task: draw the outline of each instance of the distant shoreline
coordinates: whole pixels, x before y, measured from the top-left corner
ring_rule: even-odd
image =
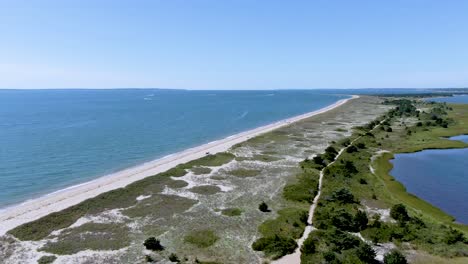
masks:
[[[69,187],[23,203],[5,208],[0,211],[0,235],[5,234],[9,230],[22,224],[33,221],[54,212],[60,211],[74,205],[103,193],[116,189],[124,187],[131,183],[135,182],[147,177],[163,172],[180,164],[203,157],[208,153],[212,154],[226,151],[234,145],[245,141],[251,138],[271,131],[290,124],[334,109],[359,96],[354,95],[346,99],[341,99],[333,104],[315,111],[278,121],[270,124],[229,136],[223,139],[214,141],[148,162],[80,184]]]

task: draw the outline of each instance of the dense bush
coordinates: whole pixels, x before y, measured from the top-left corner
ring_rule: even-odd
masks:
[[[366,148],[365,143],[360,142],[355,145],[360,149],[365,149]]]
[[[322,166],[326,166],[326,163],[325,165],[324,160],[321,155],[317,155],[313,157],[313,160],[315,164],[324,167]]]
[[[155,237],[151,237],[147,239],[146,239],[143,244],[144,245],[146,249],[156,251],[160,251],[164,250],[164,248],[161,244],[159,240],[158,241]]]
[[[367,214],[363,211],[359,210],[354,217],[354,224],[357,230],[363,230],[367,228],[368,223],[368,219]]]
[[[256,251],[262,251],[266,254],[274,258],[278,258],[285,255],[293,253],[297,246],[295,240],[291,238],[282,237],[282,236],[275,235],[271,237],[263,237],[259,239],[253,243],[252,248]]]
[[[329,236],[330,241],[333,245],[333,250],[337,252],[339,252],[345,250],[354,248],[359,246],[361,242],[358,238],[345,232],[336,229],[331,232]]]
[[[316,252],[316,246],[315,242],[313,238],[309,236],[304,242],[301,248],[302,255],[303,254],[312,254]]]
[[[341,230],[348,231],[355,231],[355,227],[353,219],[353,217],[350,213],[343,209],[339,209],[336,213],[332,215],[331,220],[331,224],[337,228]]]
[[[332,193],[331,198],[332,201],[336,201],[342,203],[342,204],[353,203],[355,202],[354,196],[349,189],[343,188],[339,190]]]
[[[180,261],[176,254],[172,253],[169,255],[169,259],[172,263],[173,262],[179,263]]]
[[[407,264],[407,261],[404,255],[398,251],[395,250],[389,253],[384,256],[384,264]]]
[[[375,261],[376,254],[374,250],[373,250],[371,246],[365,243],[361,243],[359,247],[357,248],[355,253],[360,260],[366,263],[374,263]]]
[[[358,151],[358,148],[356,146],[352,145],[350,146],[346,149],[347,154],[348,153],[353,153]]]
[[[397,204],[391,207],[390,216],[394,219],[400,222],[408,221],[410,218],[407,212],[406,207],[402,204]]]
[[[46,255],[42,256],[42,257],[38,259],[37,263],[40,264],[48,264],[53,263],[56,259],[57,257],[53,255]]]
[[[454,244],[458,242],[464,242],[465,240],[463,233],[455,229],[451,228],[449,228],[449,231],[445,234],[444,241],[445,243],[450,244]]]
[[[270,212],[270,211],[267,204],[266,203],[262,201],[262,203],[260,203],[259,208],[260,211],[265,212]]]
[[[304,173],[298,176],[297,175],[298,182],[293,184],[288,184],[283,190],[283,197],[288,200],[302,202],[312,203],[313,200],[318,188],[318,182],[315,176],[311,173]]]

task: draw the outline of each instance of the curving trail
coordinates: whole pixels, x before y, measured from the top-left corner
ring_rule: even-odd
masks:
[[[315,228],[313,225],[313,219],[314,213],[316,209],[321,195],[324,175],[324,170],[328,167],[334,164],[344,151],[356,141],[363,137],[360,136],[351,141],[349,145],[340,149],[333,162],[330,163],[320,171],[318,190],[317,194],[314,198],[312,205],[310,206],[308,219],[307,221],[308,225],[307,225],[303,234],[297,242],[298,246],[293,254],[286,255],[279,259],[271,262],[277,264],[301,264],[301,252],[300,250],[304,242],[310,234]],[[380,123],[374,127],[371,131],[372,131],[381,125]]]

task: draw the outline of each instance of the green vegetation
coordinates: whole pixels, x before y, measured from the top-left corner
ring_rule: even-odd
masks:
[[[255,160],[265,162],[271,162],[280,160],[280,158],[269,155],[263,154],[257,154],[252,157],[252,160]]]
[[[312,161],[307,159],[300,163],[300,166],[302,171],[296,175],[295,179],[288,183],[283,190],[283,197],[289,207],[277,211],[278,216],[274,219],[267,220],[259,226],[259,230],[262,235],[253,245],[253,250],[262,251],[269,257],[274,259],[293,252],[297,246],[295,240],[301,236],[307,224],[308,212],[308,208],[318,190],[318,184],[319,172],[316,168],[320,167],[314,161],[319,159],[323,161],[320,156]],[[260,210],[265,211],[269,210],[267,205],[262,202]],[[330,153],[333,150],[329,149]]]
[[[352,235],[337,229],[330,229],[326,231],[320,230],[313,231],[304,242],[301,252],[301,263],[322,263],[320,262],[329,263],[374,263],[375,253],[370,246],[363,242],[358,238]]]
[[[126,216],[134,218],[147,216],[168,217],[175,214],[183,212],[191,208],[197,202],[195,200],[173,195],[167,195],[155,194],[150,197],[129,208],[122,210],[122,214]]]
[[[466,226],[453,223],[453,218],[429,204],[406,192],[403,186],[388,175],[391,165],[387,160],[393,156],[389,153],[384,153],[379,156],[374,153],[382,149],[393,152],[409,152],[429,148],[466,147],[467,144],[447,140],[440,137],[468,133],[468,106],[450,106],[443,104],[431,104],[403,99],[385,101],[385,104],[396,104],[397,106],[386,114],[364,126],[357,128],[351,137],[338,143],[333,142],[324,153],[307,162],[314,169],[324,168],[324,178],[321,199],[315,212],[313,222],[317,230],[313,231],[305,242],[302,251],[301,259],[303,263],[331,262],[336,263],[372,263],[375,254],[369,246],[355,237],[349,235],[348,232],[360,232],[367,239],[375,243],[392,242],[399,246],[403,243],[408,243],[419,252],[425,252],[447,258],[465,256],[468,251],[468,242],[466,238]],[[391,208],[390,215],[396,222],[383,222],[378,216],[369,218],[363,205],[381,208]],[[390,263],[400,263],[396,252],[388,256]],[[343,147],[347,148],[337,159],[336,154]],[[375,175],[370,171],[369,164],[375,168]]]
[[[115,250],[123,248],[131,244],[128,235],[129,230],[125,225],[119,224],[86,223],[78,227],[63,231],[58,237],[58,241],[52,240],[46,243],[40,250],[60,255],[67,255],[76,253],[83,250]]]
[[[289,184],[284,188],[283,193],[283,197],[287,200],[299,202],[303,202],[312,203],[313,199],[317,193],[318,187],[318,172],[310,169],[308,171],[298,175],[296,178],[297,182]]]
[[[281,256],[289,254],[294,252],[297,247],[295,240],[289,237],[277,236],[279,235],[275,235],[271,237],[263,237],[257,240],[253,243],[252,248],[257,251],[263,251],[267,255],[271,256],[274,259],[281,257]]]
[[[244,212],[239,208],[227,208],[222,210],[222,214],[228,216],[239,216]]]
[[[261,170],[252,169],[238,168],[227,172],[229,174],[234,176],[243,178],[248,177],[254,177],[260,174],[261,172]]]
[[[70,226],[80,218],[88,214],[95,214],[106,210],[130,207],[137,203],[136,199],[139,195],[156,194],[162,191],[166,185],[171,184],[174,180],[170,178],[183,176],[187,173],[187,169],[202,166],[220,166],[233,160],[236,157],[230,153],[219,153],[214,155],[208,155],[199,159],[183,164],[177,166],[165,172],[144,179],[133,183],[123,188],[116,189],[99,195],[97,197],[86,200],[76,205],[55,213],[50,214],[37,220],[33,221],[17,227],[9,231],[9,233],[21,240],[39,240],[48,236],[52,231],[62,229]]]
[[[296,208],[286,208],[277,212],[279,216],[274,219],[267,220],[260,225],[259,230],[263,237],[259,238],[253,245],[253,249],[257,251],[263,251],[268,256],[274,259],[280,257],[293,251],[297,246],[295,239],[298,239],[302,234],[307,224],[307,216],[308,212],[306,209]]]
[[[169,255],[169,260],[172,262],[179,263],[180,261],[176,254],[172,253]]]
[[[53,263],[56,259],[57,257],[53,255],[45,255],[38,259],[37,263],[40,264],[48,264]]]
[[[398,251],[396,250],[393,251],[389,253],[384,256],[384,264],[407,264],[407,261],[404,255]]]
[[[262,212],[270,212],[270,211],[267,204],[264,202],[263,202],[259,204],[259,210]]]
[[[201,186],[196,186],[188,190],[195,193],[207,195],[212,195],[222,191],[221,190],[218,186],[209,185],[205,185]]]
[[[191,171],[196,175],[209,174],[211,171],[211,169],[207,167],[194,167],[190,169],[192,170]]]
[[[215,243],[219,238],[215,233],[214,231],[207,229],[203,229],[205,230],[199,230],[193,231],[186,235],[184,241],[191,244],[195,245],[197,247],[201,248],[205,248],[209,247]]]
[[[143,245],[144,245],[146,249],[154,251],[160,251],[164,250],[164,248],[161,244],[159,240],[154,237],[150,237],[144,241]]]

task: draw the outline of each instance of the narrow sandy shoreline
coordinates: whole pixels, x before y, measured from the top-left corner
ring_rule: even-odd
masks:
[[[342,105],[350,100],[360,97],[354,95],[350,98],[340,100],[333,104],[318,110],[286,119],[267,125],[233,135],[223,139],[215,141],[161,158],[141,165],[120,171],[79,185],[73,186],[27,202],[22,204],[7,208],[0,213],[0,235],[5,234],[8,230],[25,223],[38,219],[51,213],[56,212],[77,204],[87,199],[92,198],[102,193],[127,186],[129,184],[147,177],[163,172],[180,164],[203,157],[208,152],[212,154],[226,151],[234,145],[245,141],[251,138],[301,120],[326,112]]]

